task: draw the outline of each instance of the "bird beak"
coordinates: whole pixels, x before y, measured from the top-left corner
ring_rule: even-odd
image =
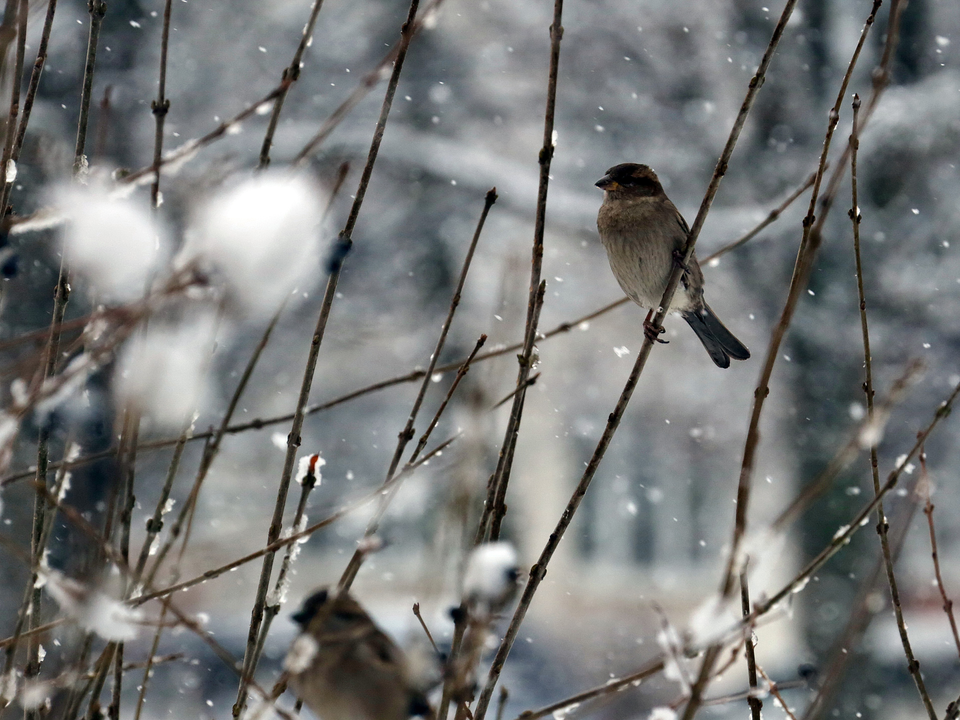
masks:
[[[619,189],[619,184],[615,181],[608,175],[606,175],[600,179],[594,184],[605,191],[613,191]]]

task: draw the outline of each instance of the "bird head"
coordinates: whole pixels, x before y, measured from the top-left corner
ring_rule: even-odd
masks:
[[[664,191],[656,174],[649,166],[635,163],[623,163],[608,169],[605,175],[594,184],[608,193],[614,193],[640,197],[649,197],[662,195]]]

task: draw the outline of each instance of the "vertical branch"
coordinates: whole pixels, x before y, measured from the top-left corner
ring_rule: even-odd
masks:
[[[28,0],[19,0],[18,5],[17,44],[14,70],[11,82],[11,96],[0,172],[4,189],[8,182],[7,177],[12,157],[20,104],[20,94],[23,69],[28,13]],[[6,205],[0,205],[0,218],[6,218]]]
[[[133,574],[134,584],[142,582],[142,587],[149,587],[170,549],[176,542],[185,524],[187,529],[182,542],[178,564],[182,559],[190,537],[190,526],[201,486],[214,459],[218,453],[224,435],[244,391],[263,351],[286,305],[285,298],[269,323],[248,362],[234,391],[218,430],[208,440],[204,447],[193,486],[146,580],[141,580],[152,542],[161,529],[163,509],[178,468],[184,445],[193,433],[192,421],[187,424],[176,446],[163,490],[155,508],[154,516],[147,524],[147,533],[136,568]],[[165,604],[154,637],[151,651],[140,687],[134,720],[139,720],[146,692],[151,676],[151,665],[164,628],[163,618],[168,610]],[[172,573],[175,582],[179,577],[179,564]]]
[[[180,550],[181,560],[190,537],[195,506],[203,483],[211,465],[219,452],[223,438],[229,429],[237,407],[264,350],[287,304],[285,298],[269,322],[245,367],[231,398],[218,429],[202,435],[191,434],[188,440],[198,437],[206,437],[206,441],[192,488],[171,529],[168,538],[158,552],[144,584],[150,586],[166,556],[185,528],[186,530]],[[340,191],[348,169],[346,161],[339,167],[323,217],[325,218]],[[142,548],[141,561],[145,563],[149,548],[146,542]],[[154,518],[158,521],[161,508],[159,503]],[[138,579],[142,569],[138,563]]]
[[[102,159],[106,153],[106,147],[111,118],[111,105],[112,85],[107,85],[105,89],[99,105],[99,113],[97,123],[96,139],[93,154],[94,159]]]
[[[267,598],[264,617],[258,641],[251,665],[255,668],[261,656],[272,622],[279,613],[282,604],[287,591],[288,579],[288,574],[293,563],[299,553],[301,543],[296,542],[287,545],[273,591]],[[309,460],[308,470],[301,482],[301,493],[295,514],[291,524],[291,533],[300,530],[305,523],[305,512],[308,499],[317,482],[318,463],[320,459],[319,455],[314,454]]]
[[[933,515],[935,507],[931,500],[931,490],[927,474],[926,461],[926,453],[921,449],[920,458],[922,473],[922,484],[925,495],[925,505],[924,512],[927,517],[933,563],[936,581],[943,603],[942,607],[948,619],[957,651],[960,656],[960,636],[953,610],[953,601],[948,597],[941,573]]]
[[[50,432],[49,419],[40,428],[37,450],[37,466],[35,478],[36,487],[31,544],[31,557],[35,566],[39,566],[43,550],[41,545],[45,516],[46,502],[45,498]],[[70,291],[63,251],[54,296],[54,305],[40,384],[56,373],[60,344],[60,326],[63,320]],[[35,628],[41,623],[41,611],[42,589],[35,584],[32,591],[27,627],[29,631]],[[39,672],[40,663],[38,639],[31,635],[28,642],[28,654],[25,676],[28,678],[36,676]]]
[[[24,589],[23,596],[17,616],[11,641],[7,647],[3,670],[0,676],[7,677],[12,670],[16,657],[17,649],[23,634],[24,625],[37,599],[37,581],[40,575],[40,570],[57,513],[44,511],[38,536],[32,539],[29,580]],[[65,463],[61,463],[61,467],[58,471],[53,493],[55,497],[61,498],[64,485],[70,474]],[[72,442],[68,441],[65,460],[74,454],[71,448]],[[6,698],[0,695],[0,707],[13,698]],[[38,631],[38,626],[34,625],[33,630]],[[45,500],[45,507],[50,503]]]
[[[591,482],[622,417],[624,411],[652,349],[653,342],[649,337],[645,337],[633,369],[590,461],[547,544],[533,567],[513,617],[489,671],[487,682],[480,696],[474,715],[475,720],[482,720],[491,700],[500,673],[515,640],[527,610],[539,585],[546,573],[546,566],[549,562]],[[684,265],[692,255],[699,231],[711,206],[748,114],[763,83],[765,75],[797,0],[788,0],[756,73],[749,83],[748,90],[718,163],[684,249]],[[680,279],[681,270],[679,266],[673,269],[654,320],[655,327],[661,326]]]
[[[881,577],[884,571],[884,558],[879,557],[871,570],[862,580],[845,628],[836,638],[828,655],[829,660],[822,668],[819,676],[822,680],[816,693],[804,712],[803,720],[818,720],[827,716],[835,696],[840,689],[848,666],[855,658],[854,648],[858,647],[876,613],[871,607],[876,593],[880,591]],[[896,562],[901,552],[918,504],[914,499],[923,480],[922,474],[918,481],[911,482],[906,489],[911,500],[904,518],[893,531],[891,546],[894,562]],[[922,462],[923,454],[921,449],[919,456]]]
[[[0,191],[0,213],[4,218],[13,182],[12,173],[8,173],[9,163],[17,161],[45,61],[57,0],[49,0],[45,22],[22,114],[12,146],[14,106],[18,106],[20,77],[22,71],[28,7],[26,0],[22,0],[19,10],[19,33],[17,55],[17,72],[12,81],[11,115],[4,151],[4,164],[2,170],[3,185]],[[53,311],[40,384],[56,372],[60,341],[60,326],[63,320],[70,291],[63,253],[61,259],[55,291]],[[45,423],[40,431],[37,450],[37,468],[35,479],[38,484],[35,496],[33,527],[31,538],[32,561],[39,564],[46,503],[40,483],[45,491],[48,460],[49,427]],[[39,641],[31,635],[28,641],[28,654],[25,675],[30,678],[39,674]],[[28,617],[28,631],[40,625],[42,592],[40,588],[34,586]]]
[[[132,515],[136,500],[134,490],[135,486],[137,453],[141,416],[139,408],[128,407],[125,416],[124,430],[121,437],[119,457],[121,478],[117,496],[119,543],[119,553],[125,566],[129,566],[130,553],[129,552]],[[108,707],[109,720],[119,720],[122,687],[124,652],[124,642],[117,642],[113,658],[114,668],[114,679],[111,702]],[[133,590],[132,578],[127,577],[124,592],[125,596]],[[105,541],[110,542],[110,533],[104,535]]]
[[[460,301],[463,288],[470,269],[473,257],[489,212],[497,198],[496,189],[492,188],[486,195],[483,208],[465,257],[454,293],[436,345],[431,355],[418,392],[404,429],[399,433],[397,445],[386,474],[385,485],[390,484],[396,474],[402,455],[408,443],[415,435],[414,424],[423,400],[430,383]],[[342,575],[338,585],[341,591],[348,591],[365,557],[362,546],[358,546]],[[365,537],[371,537],[376,531],[384,513],[396,490],[395,488],[389,493],[382,495],[378,507],[365,532]],[[436,426],[437,418],[430,425],[428,431],[417,445],[410,462],[415,461],[417,456],[426,444],[429,433]],[[485,336],[469,357],[462,370],[464,374],[485,340]],[[458,378],[450,390],[454,390],[462,375],[458,374]]]
[[[90,25],[83,78],[74,163],[74,175],[78,174],[86,167],[85,149],[89,118],[89,114],[99,35],[106,9],[106,3],[102,0],[88,0],[88,8],[90,16]]]
[[[758,686],[758,676],[754,642],[753,641],[753,629],[748,626],[744,639],[745,652],[748,674],[748,680],[751,690],[755,690]],[[751,613],[751,607],[746,566],[740,575],[741,607],[743,617],[748,618]],[[747,699],[751,714],[752,720],[761,720],[763,701],[754,693],[749,693]]]
[[[57,4],[57,0],[48,0],[47,12],[41,34],[36,58],[31,75],[10,157],[14,162],[18,161],[23,144],[27,127],[39,85],[40,78],[46,61],[50,34]],[[7,176],[4,167],[2,191],[0,189],[0,208],[6,208],[9,198],[13,183]],[[21,22],[25,27],[26,19],[22,18]]]
[[[722,592],[724,596],[729,595],[736,575],[735,569],[740,544],[746,529],[746,519],[749,503],[753,467],[759,442],[759,421],[766,398],[769,393],[769,384],[780,347],[791,322],[801,294],[808,284],[810,271],[822,237],[819,232],[811,233],[816,218],[814,213],[833,135],[839,120],[840,108],[850,79],[880,4],[880,0],[874,0],[871,11],[863,27],[859,41],[849,63],[834,105],[830,112],[827,130],[821,152],[820,164],[814,183],[807,214],[804,219],[802,236],[787,301],[770,341],[755,396],[742,463],[738,490],[735,531]],[[839,165],[835,172],[843,173],[844,168]],[[825,215],[820,218],[821,224]]]
[[[580,480],[538,559],[531,569],[516,609],[489,670],[486,683],[482,690],[473,714],[474,720],[483,720],[492,698],[497,681],[518,634],[526,613],[539,586],[546,574],[547,567],[572,520],[590,484],[617,429],[650,353],[652,342],[644,342],[614,410],[609,415],[605,429],[591,458]]]
[[[550,59],[544,120],[543,143],[539,153],[540,170],[531,265],[531,273],[523,348],[518,357],[519,366],[516,385],[518,391],[514,397],[495,473],[491,483],[486,503],[489,514],[489,528],[480,528],[481,533],[488,532],[491,541],[498,539],[506,510],[505,497],[526,394],[527,381],[531,370],[533,347],[536,340],[539,316],[543,301],[541,277],[547,196],[549,185],[551,164],[555,150],[554,129],[561,39],[563,35],[562,18],[563,0],[555,0],[553,17],[550,29]]]
[[[874,22],[881,0],[873,0],[872,6],[844,75],[834,104],[830,112],[816,177],[814,182],[807,213],[803,221],[802,235],[788,294],[781,316],[772,333],[754,397],[749,427],[745,442],[737,491],[735,522],[731,547],[721,588],[721,596],[729,598],[738,574],[737,565],[740,561],[740,547],[745,534],[755,459],[760,437],[759,424],[765,401],[769,393],[769,384],[782,342],[792,321],[800,296],[808,284],[814,260],[822,240],[821,228],[830,208],[824,207],[819,218],[814,215],[833,135],[839,120],[839,112],[849,82],[868,34]],[[702,702],[703,695],[720,652],[720,646],[714,645],[706,650],[697,679],[691,689],[691,695],[682,715],[682,720],[692,720]],[[832,180],[838,182],[845,168],[841,161],[836,166]],[[891,23],[900,16],[891,12]]]
[[[866,394],[868,421],[872,421],[874,412],[872,368],[861,259],[859,226],[862,218],[859,210],[857,186],[857,153],[859,145],[858,125],[861,102],[859,96],[855,94],[853,101],[853,125],[849,144],[851,163],[852,205],[849,215],[852,219],[859,305],[864,352],[865,370],[864,390]],[[883,560],[897,625],[909,672],[913,678],[922,702],[931,720],[937,720],[937,716],[920,671],[920,665],[913,652],[904,620],[888,533],[889,528],[882,501],[877,503],[877,531],[880,538]],[[877,453],[877,443],[875,439],[870,445],[870,461],[875,494],[879,496],[881,488],[879,475]]]
[[[157,98],[151,102],[151,111],[155,119],[155,135],[153,161],[153,169],[154,179],[151,185],[151,205],[156,209],[159,205],[160,195],[159,188],[165,120],[170,107],[170,100],[165,96],[166,86],[166,79],[172,0],[165,0],[162,30],[159,74]]]
[[[259,169],[264,169],[270,164],[270,152],[284,102],[290,88],[299,78],[302,62],[302,58],[311,41],[316,21],[323,4],[323,0],[314,0],[310,16],[307,23],[304,27],[301,39],[290,65],[282,72],[280,91],[275,100],[265,136],[261,148],[259,160]]]
[[[289,485],[292,475],[307,405],[321,345],[332,306],[343,262],[352,244],[352,236],[372,173],[399,81],[407,50],[414,33],[413,24],[420,0],[411,0],[407,17],[401,29],[401,40],[359,185],[346,224],[339,236],[339,246],[329,268],[330,272],[315,330],[312,339],[297,405],[287,442],[287,449],[272,520],[268,532],[267,544],[271,545],[279,538]],[[265,553],[250,623],[237,699],[232,710],[234,719],[239,717],[246,703],[247,687],[256,669],[251,663],[258,642],[267,592],[276,552]]]

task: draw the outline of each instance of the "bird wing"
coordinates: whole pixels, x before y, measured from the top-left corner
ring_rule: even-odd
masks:
[[[680,212],[674,208],[674,215],[676,220],[682,231],[682,235],[677,236],[677,241],[675,244],[675,252],[679,253],[682,252],[683,248],[690,233],[690,228]],[[681,282],[685,290],[689,290],[688,272],[684,271],[681,276]]]

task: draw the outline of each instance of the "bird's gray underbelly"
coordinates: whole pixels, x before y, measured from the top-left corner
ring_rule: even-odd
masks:
[[[627,243],[615,234],[609,234],[603,241],[607,250],[611,269],[621,288],[628,297],[640,306],[648,308],[658,308],[670,274],[674,266],[673,255],[665,251],[663,244],[658,248],[645,244],[638,248],[635,243]],[[677,290],[671,302],[670,310],[674,312],[692,309],[693,303],[682,284]]]

